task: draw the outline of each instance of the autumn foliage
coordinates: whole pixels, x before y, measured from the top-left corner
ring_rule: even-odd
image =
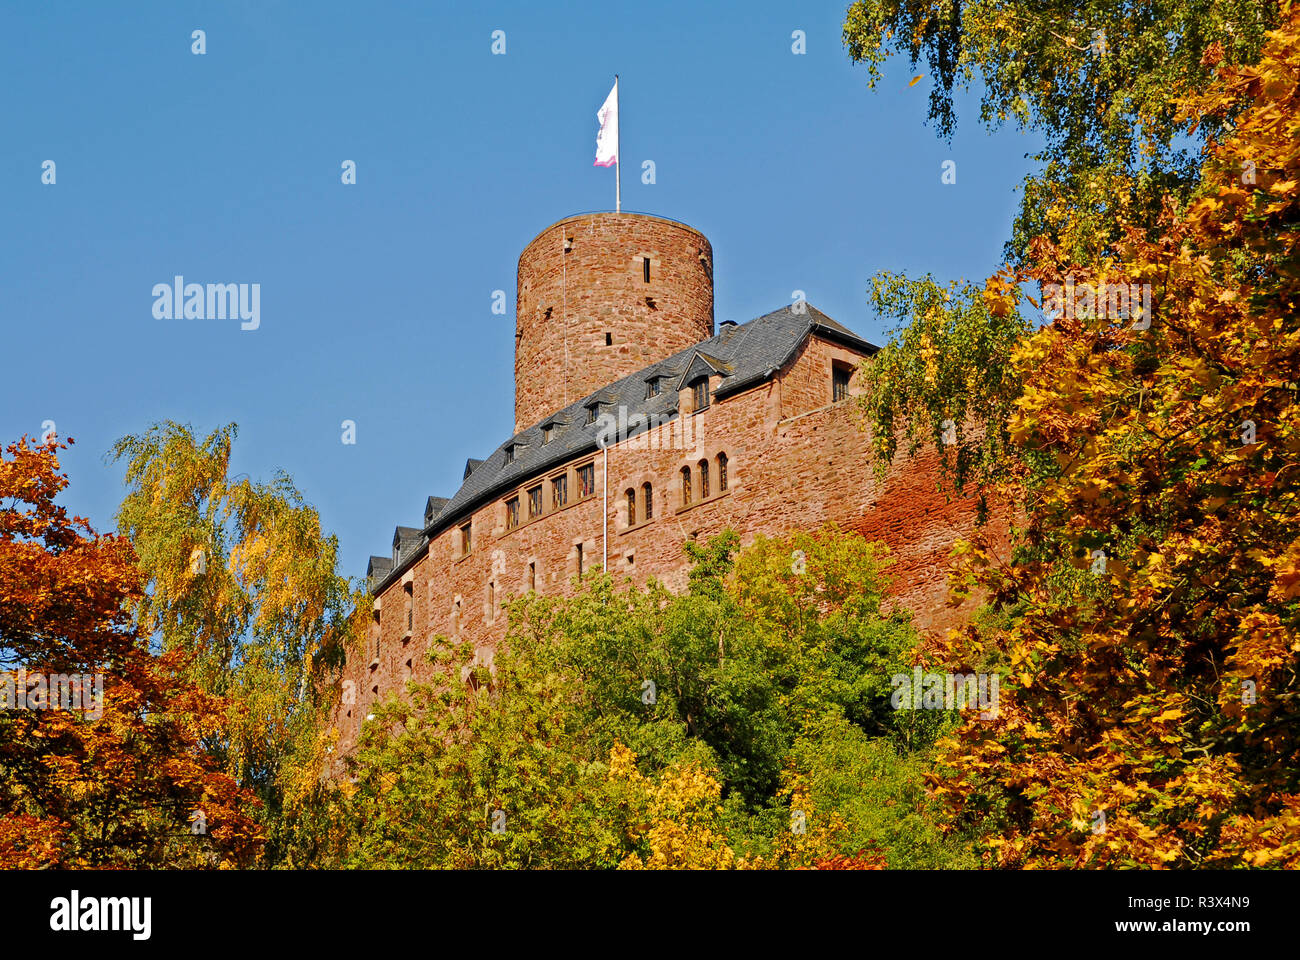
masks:
[[[969,630],[949,643],[948,656],[959,662],[998,654],[1010,669],[997,721],[967,723],[952,741],[933,789],[950,800],[958,822],[981,824],[997,864],[1012,866],[1300,867],[1300,304],[1300,10],[1284,4],[1282,21],[1253,68],[1220,63],[1222,48],[1210,47],[1205,62],[1219,68],[1215,83],[1176,105],[1183,120],[1236,118],[1224,140],[1209,142],[1199,192],[1185,205],[1167,202],[1157,224],[1122,223],[1122,239],[1105,255],[1082,263],[1043,238],[1031,246],[1027,269],[989,286],[990,312],[1016,310],[1017,281],[1151,284],[1153,311],[1147,321],[1086,311],[1060,317],[1019,344],[1012,363],[1025,385],[1008,428],[1024,467],[1018,477],[1027,515],[1019,550],[1008,559],[975,542],[963,560],[966,576],[1015,617],[1005,632]]]
[[[84,519],[72,517],[54,501],[68,483],[59,471],[58,440],[34,446],[24,438],[0,456],[0,659],[6,672],[25,671],[25,678],[100,674],[103,700],[68,710],[34,696],[0,711],[0,868],[223,866],[249,865],[258,850],[259,836],[247,810],[250,798],[207,760],[198,743],[220,725],[225,705],[181,680],[180,653],[153,656],[126,609],[142,590],[132,545],[120,536],[95,534]]]

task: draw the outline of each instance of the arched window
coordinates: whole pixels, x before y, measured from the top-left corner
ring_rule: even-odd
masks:
[[[682,498],[683,507],[689,505],[692,500],[692,484],[691,469],[688,465],[681,468]]]
[[[726,454],[721,452],[717,455],[718,475],[718,489],[720,493],[726,491],[728,487],[728,459]]]
[[[627,526],[635,525],[636,521],[636,493],[634,489],[630,488],[626,491],[627,513]]]
[[[700,460],[698,465],[700,476],[700,495],[701,499],[707,499],[710,495],[710,489],[709,464],[707,460]]]
[[[653,517],[653,495],[652,486],[648,481],[642,485],[643,499],[643,519],[649,522]]]

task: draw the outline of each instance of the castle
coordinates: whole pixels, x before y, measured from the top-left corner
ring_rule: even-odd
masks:
[[[348,658],[334,721],[344,750],[354,741],[371,704],[411,678],[430,679],[426,650],[437,634],[473,642],[478,663],[489,668],[507,625],[502,601],[526,591],[571,594],[574,577],[603,566],[619,581],[658,579],[674,590],[685,586],[688,566],[681,544],[733,528],[747,544],[756,534],[818,528],[830,520],[888,545],[895,555],[892,596],[915,612],[918,627],[936,629],[952,624],[962,611],[947,608],[943,564],[953,540],[975,524],[973,501],[949,501],[937,490],[935,453],[895,461],[881,480],[871,472],[870,437],[855,406],[858,367],[878,349],[802,300],[744,324],[713,324],[713,251],[704,234],[684,224],[651,215],[602,212],[569,217],[549,226],[527,245],[518,262],[515,361],[515,430],[490,456],[466,461],[462,486],[452,497],[429,496],[421,525],[395,528],[390,555],[371,557],[367,572],[374,610],[364,656]]]

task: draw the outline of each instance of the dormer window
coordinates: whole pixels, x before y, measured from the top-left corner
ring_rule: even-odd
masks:
[[[647,379],[646,399],[659,395],[661,387],[659,376]]]
[[[505,456],[504,461],[506,465],[513,463],[515,459],[515,444],[510,444],[505,447]]]
[[[542,426],[542,443],[545,444],[550,443],[554,435],[554,423],[548,423]]]
[[[596,422],[598,418],[600,405],[597,401],[596,403],[587,404],[587,423],[592,424]]]
[[[691,383],[693,411],[697,412],[707,408],[709,405],[709,386],[707,377],[699,377]]]

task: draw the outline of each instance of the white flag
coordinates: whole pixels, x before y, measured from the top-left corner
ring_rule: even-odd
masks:
[[[594,165],[607,167],[618,163],[618,86],[617,80],[596,116],[601,124],[598,132],[596,157]]]

